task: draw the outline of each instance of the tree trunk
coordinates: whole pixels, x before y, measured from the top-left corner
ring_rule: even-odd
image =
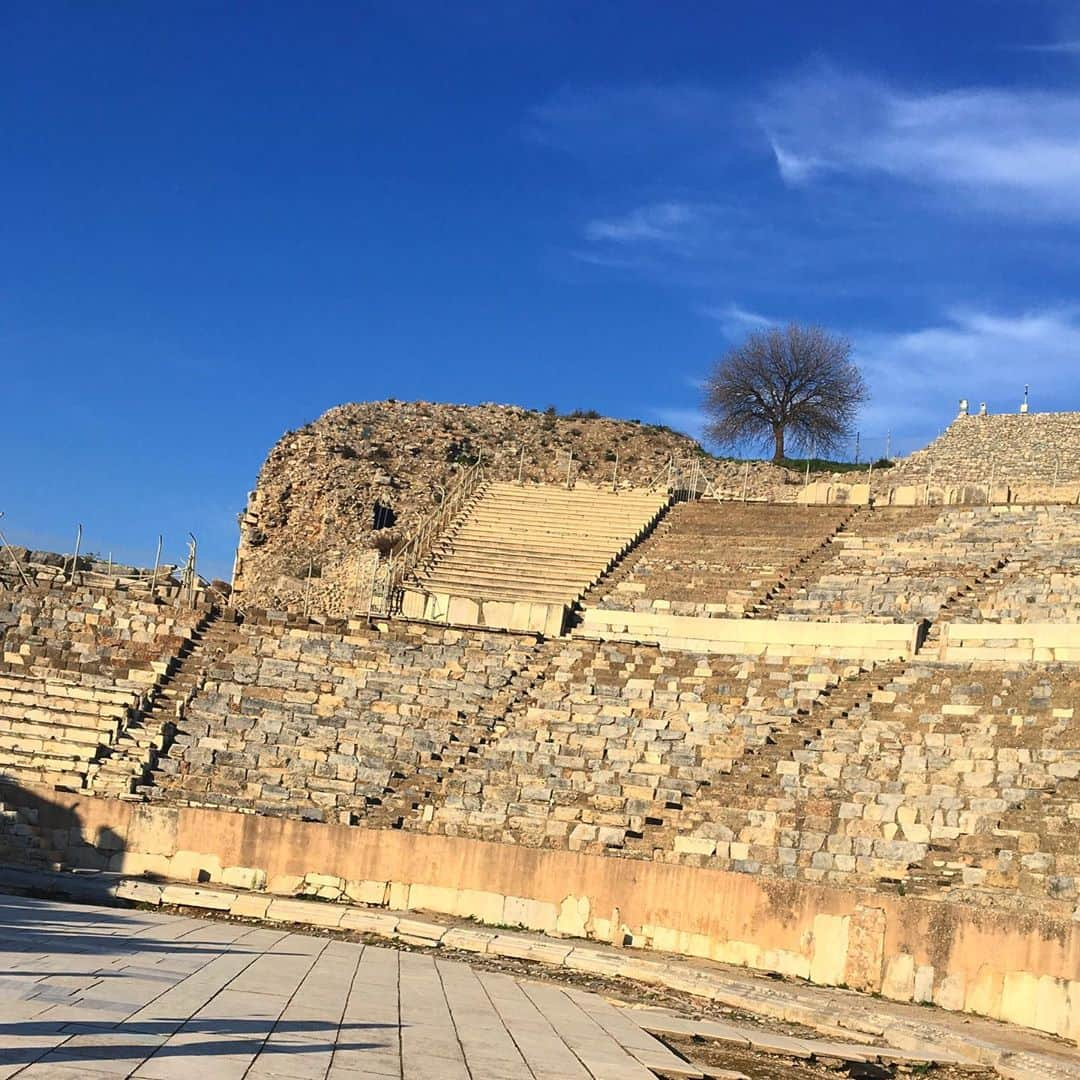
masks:
[[[784,458],[785,454],[785,447],[784,443],[785,431],[784,425],[780,424],[773,424],[773,431],[775,446],[773,461],[778,462]]]

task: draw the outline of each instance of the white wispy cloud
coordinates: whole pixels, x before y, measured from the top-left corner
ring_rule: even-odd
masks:
[[[698,208],[683,202],[670,201],[639,207],[620,217],[590,221],[586,227],[586,235],[593,240],[611,241],[617,243],[655,242],[669,244],[685,237],[687,228],[701,222],[702,214]]]
[[[737,338],[751,332],[770,328],[779,325],[779,321],[769,316],[743,308],[735,303],[719,306],[707,306],[699,309],[701,314],[720,323],[727,338]]]
[[[1080,308],[1071,307],[1008,314],[968,309],[954,309],[939,323],[905,332],[852,332],[856,360],[863,366],[874,395],[861,420],[867,430],[891,430],[931,436],[955,415],[959,398],[968,398],[973,408],[985,401],[992,412],[1012,412],[1019,408],[1025,383],[1031,386],[1031,408],[1041,411],[1080,408]]]
[[[588,250],[601,258],[586,261],[603,261],[612,257],[627,258],[636,254],[644,257],[669,256],[692,257],[715,239],[715,221],[721,209],[708,204],[674,200],[666,200],[638,206],[622,214],[590,220],[584,227],[585,239],[591,246]]]
[[[897,89],[879,80],[846,74],[827,66],[822,66],[774,88],[758,110],[758,118],[770,142],[779,172],[789,185],[804,185],[831,174],[879,174],[935,188],[988,207],[1020,213],[1080,215],[1080,91],[1007,89],[982,87],[923,92]]]
[[[700,409],[680,407],[657,407],[649,410],[649,414],[654,418],[656,422],[663,424],[701,441],[708,419],[704,411]]]

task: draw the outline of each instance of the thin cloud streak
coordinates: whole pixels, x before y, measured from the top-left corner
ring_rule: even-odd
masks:
[[[524,132],[526,140],[570,153],[591,157],[604,153],[648,155],[659,149],[671,150],[680,146],[697,147],[730,124],[731,98],[713,89],[683,84],[645,84],[586,88],[564,87],[548,100],[532,108],[525,117]]]
[[[593,241],[605,241],[618,244],[653,243],[669,246],[681,246],[685,243],[689,228],[702,223],[703,215],[699,208],[685,202],[669,201],[638,207],[622,217],[592,220],[586,226],[586,236]]]
[[[1065,40],[1056,42],[1022,45],[1016,47],[1019,51],[1056,54],[1080,55],[1080,40]]]
[[[745,309],[734,303],[730,303],[722,307],[707,307],[699,309],[701,314],[720,323],[728,339],[740,338],[751,332],[767,329],[780,325],[778,321],[768,316]]]
[[[758,109],[758,118],[773,151],[777,169],[786,183],[797,188],[835,175],[878,175],[938,189],[968,207],[973,201],[985,209],[1017,214],[1080,217],[1080,92],[974,88],[922,93],[898,90],[878,80],[846,74],[825,65],[775,88]]]

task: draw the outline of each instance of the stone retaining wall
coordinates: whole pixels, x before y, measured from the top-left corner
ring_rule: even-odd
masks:
[[[973,624],[952,622],[942,626],[941,649],[941,660],[958,662],[993,661],[1012,663],[1027,663],[1080,662],[1080,624],[1036,623],[1011,624],[1007,623],[981,623]]]
[[[596,940],[710,959],[832,985],[994,1017],[1080,1041],[1080,923],[1041,916],[1002,913],[886,893],[763,880],[722,871],[649,863],[628,864],[582,853],[542,851],[465,839],[366,830],[189,808],[136,805],[39,790],[4,791],[7,805],[20,807],[37,832],[48,832],[69,865],[157,875],[175,880],[253,889],[249,896],[222,901],[235,915],[266,915],[264,891],[272,896],[312,896],[467,917],[488,924],[519,926],[552,935]],[[326,924],[337,923],[328,905]]]

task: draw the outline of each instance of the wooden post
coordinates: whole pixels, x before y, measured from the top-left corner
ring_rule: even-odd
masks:
[[[612,488],[613,492],[617,492],[617,478],[619,462],[619,454],[616,450],[615,459],[615,463],[614,463]]]
[[[523,485],[523,471],[525,459],[525,448],[522,444],[518,470],[517,481],[519,485]]]

